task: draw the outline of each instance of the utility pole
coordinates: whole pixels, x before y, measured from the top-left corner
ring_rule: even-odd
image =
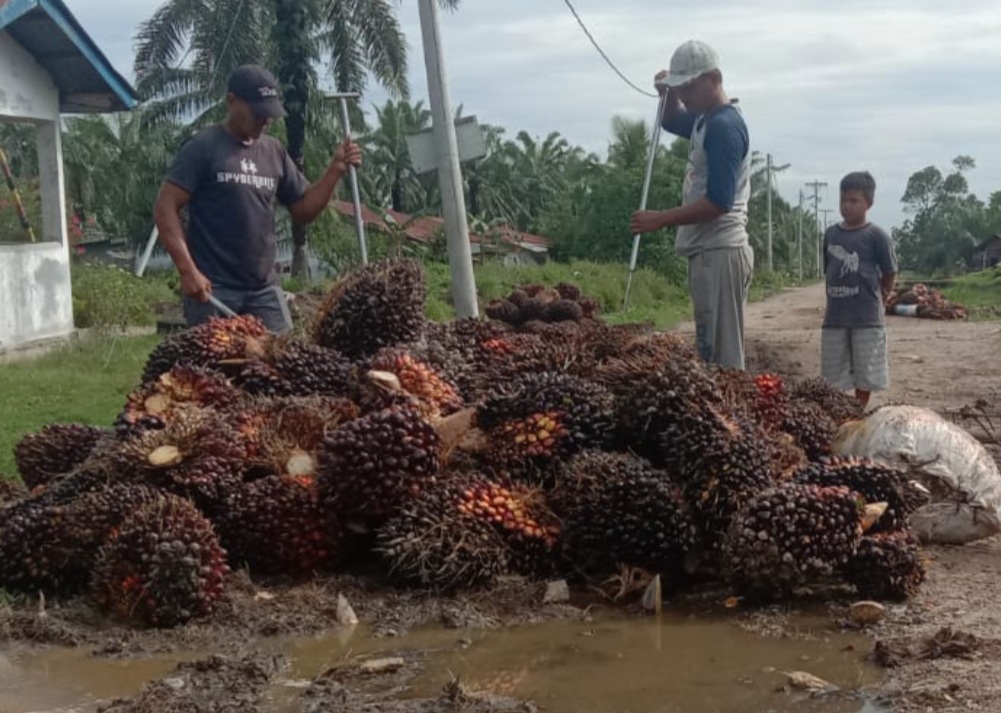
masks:
[[[798,249],[798,261],[799,281],[802,282],[803,278],[803,223],[804,201],[804,195],[802,190],[799,190],[798,222],[797,239]]]
[[[452,286],[452,294],[456,317],[460,319],[479,316],[466,210],[453,115],[448,90],[446,70],[442,53],[438,12],[438,0],[419,0],[419,12],[433,126],[433,139],[435,144]]]
[[[771,154],[766,154],[766,161],[767,199],[767,264],[769,273],[773,271],[773,221],[772,214],[773,172],[777,172],[789,168],[791,164],[787,164],[777,167],[774,166]]]
[[[820,221],[819,204],[819,189],[828,186],[826,182],[815,181],[806,184],[807,187],[813,189],[814,214],[815,220],[815,230],[822,240],[819,222]],[[822,260],[820,248],[817,249],[817,276],[822,278]]]
[[[818,241],[818,252],[819,258],[818,263],[821,274],[823,277],[823,237],[828,226],[828,214],[834,212],[832,209],[822,209],[821,212],[823,214],[822,227]]]

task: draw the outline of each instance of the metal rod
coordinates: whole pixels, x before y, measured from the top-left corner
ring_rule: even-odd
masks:
[[[221,312],[228,317],[238,317],[237,313],[230,308],[217,298],[210,293],[207,296],[209,302]]]
[[[659,145],[663,117],[667,96],[666,91],[660,98],[653,128],[639,210],[646,210],[648,197],[656,155]],[[623,305],[624,312],[628,308],[633,280],[637,265],[641,236],[638,232],[633,237],[632,251],[630,256],[629,271]]]
[[[139,277],[143,276],[150,260],[158,237],[158,229],[155,224],[152,229],[144,250],[135,268],[135,274]]]
[[[0,148],[0,166],[4,175],[8,187],[12,194],[20,223],[32,243],[36,243],[36,237],[30,223],[25,209],[19,193],[16,186],[13,174],[6,155],[1,146]]]
[[[358,238],[362,264],[368,264],[368,256],[361,202],[357,173],[355,166],[350,164],[348,165],[354,209],[354,217],[355,227]],[[347,99],[359,97],[358,93],[340,93],[327,96],[337,98],[340,102],[343,125],[346,139],[351,139],[351,131]]]

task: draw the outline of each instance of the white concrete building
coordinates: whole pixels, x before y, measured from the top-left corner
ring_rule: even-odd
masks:
[[[39,342],[68,335],[74,330],[60,134],[61,114],[117,112],[133,108],[137,102],[136,92],[115,70],[65,6],[62,0],[0,0],[0,121],[29,122],[36,126],[42,215],[35,242],[13,241],[10,236],[0,235],[0,354]]]

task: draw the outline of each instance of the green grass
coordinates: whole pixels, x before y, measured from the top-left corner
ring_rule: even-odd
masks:
[[[1001,268],[995,268],[990,270],[971,274],[955,279],[950,286],[946,287],[943,292],[950,301],[964,305],[969,310],[969,319],[977,321],[1001,320]]]
[[[34,360],[0,365],[0,451],[0,474],[13,475],[16,471],[11,450],[22,436],[52,422],[76,422],[109,427],[123,406],[127,395],[137,384],[147,357],[159,338],[154,336],[113,338],[105,337],[86,339]]]

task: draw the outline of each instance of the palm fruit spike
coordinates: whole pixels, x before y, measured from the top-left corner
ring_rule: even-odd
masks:
[[[370,357],[384,347],[400,345],[420,340],[425,328],[424,306],[426,291],[423,272],[419,263],[411,260],[384,260],[370,264],[346,277],[330,291],[314,325],[313,336],[316,343],[339,351],[353,359]]]
[[[128,396],[125,407],[116,420],[115,427],[121,437],[130,437],[140,434],[143,430],[164,428],[169,421],[177,417],[179,413],[190,407],[204,408],[208,407],[227,408],[239,400],[240,394],[221,373],[199,367],[189,366],[176,366],[150,383],[139,387]]]
[[[268,477],[237,486],[227,499],[227,507],[214,521],[222,545],[228,553],[228,561],[232,566],[247,565],[252,574],[305,576],[327,567],[333,562],[340,539],[333,536],[335,529],[321,511],[314,480],[308,476],[281,475]]]
[[[461,409],[464,404],[456,386],[445,379],[427,363],[417,358],[405,349],[387,349],[379,352],[368,364],[370,370],[392,373],[397,377],[403,390],[431,406],[433,412],[443,416],[451,414]]]
[[[687,464],[692,451],[698,452],[716,427],[714,419],[706,420],[706,415],[712,407],[722,411],[722,396],[707,370],[699,363],[685,359],[669,357],[656,372],[645,374],[629,374],[629,387],[621,390],[619,425],[623,444],[649,459],[655,466],[664,467],[676,473]]]
[[[476,412],[477,425],[488,433],[500,458],[507,460],[526,458],[549,458],[573,453],[588,447],[599,448],[609,444],[613,432],[616,403],[613,395],[601,386],[565,374],[549,373],[527,374],[495,388]]]
[[[414,499],[406,501],[378,530],[376,550],[388,563],[391,577],[402,583],[444,591],[487,585],[509,570],[510,548],[492,522],[459,510],[468,483],[464,478],[443,480],[424,490]]]
[[[252,316],[240,316],[231,318],[211,318],[205,323],[168,337],[155,348],[146,363],[142,380],[144,384],[154,381],[175,366],[197,366],[211,368],[218,368],[230,362],[242,362],[254,357],[262,355],[270,336],[260,319]]]
[[[229,569],[211,524],[189,501],[170,495],[164,495],[134,511],[111,536],[100,552],[94,576],[94,590],[97,603],[124,619],[156,627],[172,627],[209,614],[223,592],[224,581]]]
[[[250,475],[271,475],[316,476],[318,452],[326,434],[345,422],[356,418],[359,414],[358,406],[346,399],[317,396],[251,400],[232,417],[248,445],[247,461]]]
[[[798,403],[814,403],[839,426],[847,421],[862,418],[863,410],[858,400],[848,394],[834,388],[821,378],[814,378],[796,383],[790,393],[791,400]]]
[[[76,594],[87,586],[98,550],[112,530],[119,525],[132,510],[150,500],[156,494],[152,489],[125,484],[81,494],[74,499],[54,504],[51,499],[34,496],[6,508],[0,525],[0,586],[16,591],[33,592],[40,589],[50,594]]]
[[[561,298],[570,301],[579,302],[583,296],[579,288],[572,284],[563,282],[556,285],[554,288]]]
[[[248,393],[255,395],[288,396],[306,396],[317,395],[341,397],[348,395],[354,367],[350,361],[337,351],[312,344],[294,340],[283,340],[275,344],[264,359],[246,363],[237,378],[237,383]]]
[[[497,299],[490,302],[485,308],[486,315],[491,319],[500,321],[516,327],[521,325],[524,321],[520,307],[516,305],[508,299]]]
[[[800,469],[794,476],[795,482],[826,486],[842,485],[860,493],[868,503],[886,502],[888,508],[868,534],[897,531],[906,528],[908,516],[925,503],[919,489],[913,486],[906,472],[867,459],[851,457],[829,457],[818,463],[812,463]]]
[[[831,455],[833,441],[837,431],[837,427],[832,419],[827,416],[818,405],[801,403],[792,405],[786,413],[785,418],[781,424],[781,429],[793,436],[797,443],[806,453],[809,460],[815,461],[825,457]]]
[[[666,583],[673,588],[683,580],[686,561],[693,561],[697,551],[697,529],[679,488],[665,472],[656,470],[646,461],[632,454],[585,451],[570,459],[558,472],[557,483],[551,499],[553,507],[563,522],[569,559],[586,572],[603,573],[611,571],[621,564],[646,568],[662,574]]]
[[[902,532],[884,533],[864,537],[848,565],[848,579],[856,588],[861,598],[878,600],[903,601],[915,594],[926,577],[918,542],[910,533]]]
[[[687,444],[688,455],[679,475],[703,536],[705,546],[714,550],[718,549],[734,515],[751,496],[770,486],[772,481],[765,436],[758,428],[738,418],[716,414],[710,409],[704,423],[711,425],[706,438],[695,438]]]
[[[137,437],[124,442],[113,456],[123,475],[191,499],[207,513],[214,513],[224,504],[226,493],[242,480],[247,454],[247,442],[226,420],[226,413],[207,409],[188,412],[184,418],[169,424],[165,429],[146,432]]]
[[[540,490],[521,484],[502,483],[477,473],[468,473],[463,476],[465,484],[460,493],[457,506],[459,512],[468,517],[485,521],[497,529],[511,550],[511,567],[525,575],[544,575],[552,572],[561,528],[555,515],[550,511]]]
[[[414,497],[434,481],[440,465],[440,439],[434,427],[415,409],[405,406],[386,409],[345,423],[328,434],[320,448],[318,479],[321,501],[327,511],[345,520],[359,520],[370,523],[382,521],[405,501]]]
[[[552,322],[562,322],[566,321],[575,322],[583,318],[583,311],[581,307],[577,302],[566,299],[561,299],[549,303],[544,311],[544,315],[545,321]]]
[[[759,493],[748,501],[733,520],[724,542],[723,567],[727,582],[739,594],[754,599],[766,599],[788,596],[798,587],[819,583],[844,572],[859,544],[862,534],[863,499],[848,488],[785,484]]]
[[[24,436],[17,443],[14,448],[14,459],[23,482],[30,489],[43,485],[58,476],[70,472],[87,458],[98,442],[106,433],[105,429],[87,425],[71,423],[69,424],[50,424],[38,431]]]
[[[617,394],[626,394],[637,387],[637,382],[642,379],[649,379],[673,362],[682,362],[699,368],[693,348],[675,335],[666,333],[636,334],[631,335],[627,332],[615,338],[616,350],[603,355],[602,362],[598,365],[593,379],[603,384]],[[718,400],[722,399],[719,389],[715,388]],[[620,333],[625,328],[619,328]],[[713,387],[717,386],[710,381]]]

